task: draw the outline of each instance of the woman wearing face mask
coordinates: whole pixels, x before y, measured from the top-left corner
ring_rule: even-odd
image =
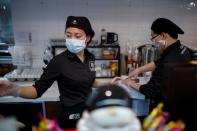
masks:
[[[147,97],[145,98],[150,98],[156,101],[158,101],[162,100],[162,86],[163,73],[165,72],[162,72],[164,68],[163,67],[165,63],[182,62],[189,61],[192,59],[191,55],[186,47],[182,45],[178,39],[178,34],[184,34],[183,30],[170,20],[163,18],[157,18],[153,23],[151,27],[151,40],[153,41],[160,46],[161,50],[161,55],[159,59],[155,61],[143,66],[136,69],[128,75],[130,76],[128,77],[135,77],[139,74],[143,72],[152,71],[152,75],[148,83],[143,85],[141,85],[129,79],[124,80],[123,83],[130,86],[139,91]]]
[[[39,80],[35,82],[32,86],[28,86],[20,88],[13,84],[8,81],[0,81],[0,96],[12,95],[13,96],[19,96],[25,98],[38,98],[52,85],[54,81],[57,81],[60,94],[60,99],[62,106],[62,110],[58,117],[58,122],[60,126],[65,129],[70,128],[74,128],[78,119],[80,118],[82,113],[85,106],[85,101],[92,90],[91,88],[94,84],[99,85],[95,81],[94,60],[95,60],[94,56],[86,49],[87,44],[90,43],[94,35],[94,32],[89,21],[86,17],[82,17],[68,16],[65,29],[65,37],[66,41],[65,44],[68,49],[64,52],[54,57],[47,66]]]

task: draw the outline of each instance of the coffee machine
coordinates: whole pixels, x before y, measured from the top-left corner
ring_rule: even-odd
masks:
[[[142,45],[138,47],[139,53],[139,57],[140,65],[142,66],[158,59],[160,55],[160,52],[159,47],[155,46],[157,45],[151,44],[146,44]]]
[[[107,32],[107,44],[117,44],[118,40],[118,34],[113,32]]]
[[[102,29],[101,34],[101,45],[105,46],[109,46],[118,45],[118,34],[113,32],[106,32],[106,30],[104,29]]]

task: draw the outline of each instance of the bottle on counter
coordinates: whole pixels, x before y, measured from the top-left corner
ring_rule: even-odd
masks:
[[[132,50],[130,49],[129,48],[128,52],[126,64],[126,73],[129,74],[132,70],[133,72],[133,65],[132,54]]]
[[[111,76],[114,77],[117,75],[118,75],[118,63],[114,62],[112,62],[110,63],[111,69]]]
[[[107,77],[108,75],[107,69],[107,65],[105,64],[101,64],[101,76],[103,77]]]
[[[138,68],[140,65],[139,60],[140,62],[139,57],[139,51],[137,47],[135,47],[133,57],[133,66],[134,68]]]
[[[126,72],[127,76],[132,70],[133,72],[134,67],[133,69],[133,53],[132,55],[133,51],[133,47],[129,39],[126,43],[126,51],[127,53],[125,59],[126,57],[125,61],[126,59]]]
[[[105,28],[102,28],[101,31],[101,45],[103,45],[107,44],[107,33]]]

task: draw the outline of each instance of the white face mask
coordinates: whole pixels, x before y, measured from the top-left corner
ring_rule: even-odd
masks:
[[[164,40],[160,40],[158,43],[161,50],[165,49],[167,44],[168,43]]]
[[[162,49],[166,49],[165,48],[167,44],[168,43],[164,40],[159,40],[157,43],[154,39],[153,41],[156,46],[157,47],[162,50]]]
[[[162,46],[166,46],[166,41],[164,40],[160,40],[158,43]]]
[[[85,40],[71,39],[66,39],[65,46],[66,44],[67,49],[71,52],[76,54],[80,52],[85,49],[86,45],[86,44]]]

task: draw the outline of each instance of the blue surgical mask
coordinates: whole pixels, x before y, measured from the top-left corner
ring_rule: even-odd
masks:
[[[85,49],[86,45],[86,44],[85,40],[71,39],[66,39],[65,46],[66,44],[67,49],[71,52],[76,54]]]

